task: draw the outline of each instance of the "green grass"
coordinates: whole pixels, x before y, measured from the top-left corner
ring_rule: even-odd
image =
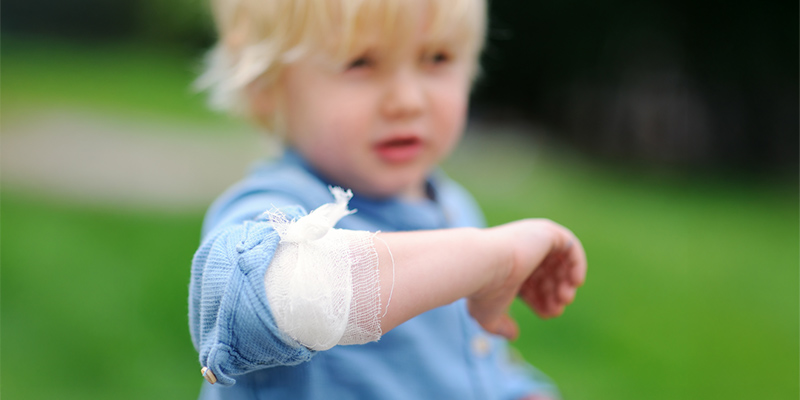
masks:
[[[198,244],[201,215],[163,215],[92,209],[74,204],[62,204],[56,200],[29,196],[6,188],[3,192],[0,213],[2,244],[0,255],[2,279],[0,326],[2,330],[2,394],[4,398],[27,399],[60,398],[95,399],[191,398],[196,396],[200,384],[196,356],[189,339],[187,314],[188,274],[192,254]]]
[[[587,283],[579,292],[576,301],[560,319],[538,321],[519,303],[513,309],[525,336],[516,343],[525,356],[555,379],[568,399],[621,398],[625,399],[728,398],[790,399],[798,397],[798,279],[798,201],[796,185],[771,184],[742,178],[681,178],[603,168],[563,155],[532,156],[509,147],[496,149],[496,153],[469,153],[451,163],[451,175],[465,183],[482,202],[491,225],[527,217],[547,217],[570,227],[582,240],[588,254],[589,268]],[[469,168],[479,159],[479,169]],[[502,171],[518,171],[513,176]]]
[[[230,118],[211,111],[205,106],[205,94],[194,92],[191,86],[201,68],[202,52],[175,51],[175,49],[156,49],[132,43],[98,43],[90,45],[81,43],[25,40],[11,37],[2,39],[2,106],[4,118],[13,117],[36,109],[49,108],[89,109],[95,112],[128,115],[145,118],[189,119],[195,122],[220,125],[231,124]]]
[[[798,199],[796,182],[764,182],[751,177],[723,176],[687,177],[597,165],[544,146],[532,154],[520,146],[492,140],[465,146],[445,169],[475,194],[492,225],[527,217],[548,217],[569,227],[582,239],[589,258],[589,279],[563,317],[540,322],[517,303],[512,311],[520,323],[524,337],[515,343],[526,358],[555,379],[567,399],[667,399],[684,398],[797,399],[799,375]],[[201,378],[187,328],[187,298],[190,258],[198,243],[201,214],[181,215],[91,207],[4,186],[0,198],[1,249],[0,318],[3,396],[14,399],[196,398]],[[192,77],[191,58],[126,45],[94,51],[85,47],[3,41],[3,116],[56,106],[85,107],[102,111],[225,125],[227,120],[204,110],[202,99],[185,91]]]

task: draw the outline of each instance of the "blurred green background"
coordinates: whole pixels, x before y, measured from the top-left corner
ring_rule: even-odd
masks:
[[[249,162],[270,149],[249,126],[205,110],[203,97],[188,90],[211,35],[200,5],[185,0],[170,8],[153,1],[126,1],[115,7],[84,0],[83,11],[38,0],[34,2],[4,2],[2,47],[0,240],[0,395],[10,399],[196,398],[202,377],[188,334],[187,303],[190,259],[198,244],[203,212],[214,196],[240,176]],[[800,395],[800,322],[798,201],[796,123],[787,143],[785,127],[766,117],[760,150],[785,146],[771,158],[739,159],[735,152],[703,159],[651,156],[653,147],[606,146],[592,152],[595,141],[579,142],[586,131],[557,123],[565,114],[511,95],[492,104],[493,90],[480,90],[465,141],[444,168],[476,196],[492,225],[527,217],[548,217],[570,227],[584,242],[590,263],[587,283],[563,317],[541,322],[517,304],[513,310],[524,332],[515,345],[525,358],[555,379],[566,399],[672,399],[676,398],[795,399]],[[37,7],[51,7],[40,16],[38,29],[21,28]],[[515,108],[505,104],[515,99],[524,106]],[[675,130],[660,130],[655,135],[672,135]],[[82,24],[64,22],[74,15]]]

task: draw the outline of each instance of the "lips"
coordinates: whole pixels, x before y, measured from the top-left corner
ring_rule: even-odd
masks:
[[[422,150],[423,143],[421,139],[415,136],[397,136],[377,143],[374,148],[380,159],[389,163],[402,163],[412,161]]]

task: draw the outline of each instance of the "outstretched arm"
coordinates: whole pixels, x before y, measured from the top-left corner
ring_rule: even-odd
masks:
[[[488,229],[461,228],[435,231],[384,233],[378,234],[374,243],[382,266],[390,265],[394,260],[394,269],[381,267],[381,292],[385,294],[392,292],[391,304],[380,322],[384,333],[418,314],[466,297],[470,314],[488,331],[514,340],[518,334],[517,324],[506,314],[514,298],[518,296],[540,316],[545,318],[558,316],[574,298],[576,288],[583,284],[586,271],[586,258],[580,242],[569,230],[548,220],[532,219],[519,221]],[[389,296],[382,296],[384,304]]]
[[[470,228],[400,233],[378,233],[332,230],[318,243],[334,253],[317,253],[322,263],[310,262],[308,257],[320,249],[316,242],[291,242],[292,236],[319,237],[316,229],[277,231],[268,214],[251,220],[222,226],[208,234],[193,260],[190,293],[190,323],[193,341],[200,354],[200,363],[211,370],[223,385],[234,384],[233,376],[268,366],[293,365],[310,360],[314,350],[323,350],[335,344],[356,344],[374,340],[403,322],[421,313],[466,297],[470,312],[485,329],[513,339],[517,334],[516,326],[506,313],[509,305],[518,294],[542,317],[558,316],[574,296],[574,291],[584,280],[586,264],[581,244],[568,230],[547,220],[525,220],[487,229]],[[358,285],[335,285],[326,277],[353,277],[352,283],[372,281],[372,288],[381,292],[372,303]],[[313,339],[330,338],[327,346],[314,346],[315,340],[303,341],[281,322],[290,321]],[[320,288],[327,290],[327,299],[346,305],[337,309],[343,312],[331,320],[327,307],[319,307],[322,298]],[[299,221],[308,216],[298,207],[284,207],[286,221]],[[318,271],[334,260],[332,274],[322,275]],[[327,318],[329,324],[318,324],[308,313]],[[356,249],[371,248],[364,257],[352,257]],[[318,218],[312,217],[310,226],[301,224],[296,227],[318,228]],[[273,301],[276,295],[292,295],[281,298],[290,302]],[[366,329],[359,325],[365,315],[367,320]],[[332,240],[338,246],[326,247],[325,242]],[[277,271],[292,274],[288,280]]]

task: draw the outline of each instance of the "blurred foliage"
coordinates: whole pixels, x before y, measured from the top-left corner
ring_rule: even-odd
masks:
[[[149,0],[119,0],[112,2],[101,0],[73,0],[69,2],[54,0],[8,0],[3,2],[3,12],[0,16],[3,32],[19,35],[78,40],[94,43],[128,41],[136,41],[159,45],[163,47],[189,47],[195,50],[208,46],[213,40],[214,34],[207,2],[198,0],[173,0],[169,1]]]
[[[0,95],[4,117],[14,117],[17,112],[44,107],[91,108],[103,112],[144,114],[146,116],[188,118],[205,122],[222,123],[229,118],[205,108],[205,96],[192,90],[191,85],[200,68],[201,54],[191,51],[178,51],[144,45],[139,43],[91,44],[78,42],[11,37],[4,37],[0,51],[2,59],[3,86]]]
[[[101,0],[74,0],[70,2],[50,0],[11,0],[3,2],[0,18],[3,33],[14,33],[48,37],[68,37],[89,40],[93,42],[116,40],[136,35],[139,28],[137,18],[138,0],[121,0],[112,2]]]
[[[491,26],[489,45],[484,60],[487,77],[479,88],[477,102],[506,119],[508,110],[552,127],[554,133],[590,154],[654,164],[695,167],[734,166],[741,168],[797,170],[798,157],[798,35],[798,2],[727,2],[657,1],[641,2],[618,0],[599,2],[577,0],[565,2],[490,1]]]
[[[141,34],[148,42],[157,43],[167,43],[190,49],[204,49],[209,47],[215,37],[208,5],[211,1],[191,0],[173,0],[169,1],[149,0],[140,0],[139,18]]]
[[[474,114],[480,118],[531,121],[548,126],[547,133],[594,155],[640,163],[694,168],[735,167],[746,169],[796,171],[798,164],[800,101],[798,94],[798,69],[797,2],[730,3],[721,1],[703,2],[658,0],[647,2],[616,0],[601,3],[584,0],[564,2],[490,1],[490,35],[483,63],[486,73],[474,94]],[[89,42],[132,41],[199,53],[213,42],[214,34],[206,0],[122,0],[108,3],[100,0],[8,0],[3,3],[2,28],[4,33],[78,38]]]

